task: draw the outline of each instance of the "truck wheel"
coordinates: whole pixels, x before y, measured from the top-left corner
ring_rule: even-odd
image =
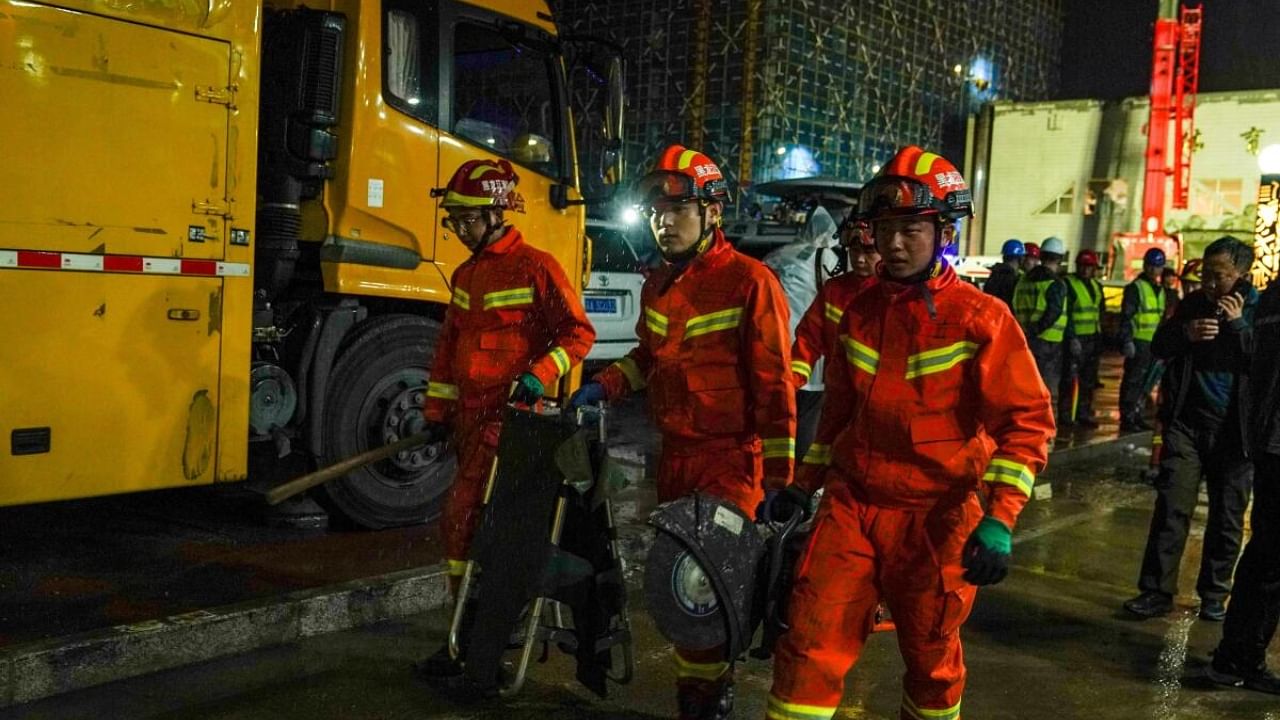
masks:
[[[371,318],[354,329],[334,366],[327,390],[321,454],[322,467],[407,436],[423,409],[429,369],[433,361],[440,324],[434,320],[411,315],[390,315]],[[442,444],[414,449],[356,470],[322,487],[322,500],[357,525],[374,529],[427,522],[437,516],[446,489],[453,480],[456,462]]]

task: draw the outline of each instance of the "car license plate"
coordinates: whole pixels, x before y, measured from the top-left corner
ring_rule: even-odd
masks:
[[[588,314],[615,316],[620,314],[619,307],[618,298],[614,297],[585,297],[585,309]]]

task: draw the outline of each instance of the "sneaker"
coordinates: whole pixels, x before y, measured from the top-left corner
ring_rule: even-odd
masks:
[[[1147,591],[1127,601],[1123,604],[1124,609],[1134,615],[1144,618],[1153,618],[1169,614],[1173,608],[1172,598],[1155,591]]]
[[[1212,622],[1221,622],[1225,619],[1227,611],[1225,601],[1221,599],[1212,598],[1202,600],[1199,612],[1199,617],[1204,620]]]
[[[1244,668],[1228,660],[1220,653],[1217,653],[1205,671],[1209,679],[1218,684],[1234,687],[1241,687],[1265,693],[1280,695],[1280,677],[1263,665],[1252,669]]]

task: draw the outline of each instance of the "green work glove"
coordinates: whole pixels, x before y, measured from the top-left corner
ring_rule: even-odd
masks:
[[[530,373],[524,373],[519,377],[509,399],[513,402],[531,406],[535,404],[542,399],[545,389],[543,384],[537,377]]]
[[[983,518],[967,540],[962,554],[962,564],[965,568],[964,579],[972,584],[981,586],[999,583],[1008,575],[1008,565],[1012,548],[1012,531],[1000,521],[992,517],[988,516]]]

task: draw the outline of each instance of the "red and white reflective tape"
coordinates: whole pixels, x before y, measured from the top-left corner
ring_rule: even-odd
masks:
[[[145,257],[140,256],[79,254],[71,253],[25,250],[0,250],[0,268],[85,271],[93,272],[153,274],[213,277],[250,277],[250,267],[249,263],[239,263],[211,260]]]

